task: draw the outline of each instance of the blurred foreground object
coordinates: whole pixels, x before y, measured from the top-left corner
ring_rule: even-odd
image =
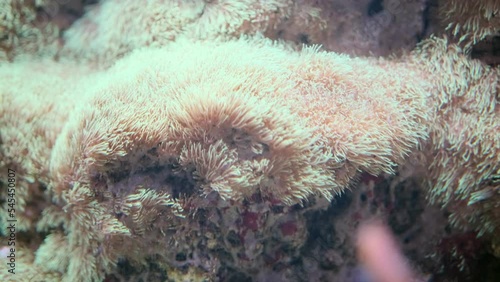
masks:
[[[374,282],[407,282],[416,281],[414,276],[405,258],[402,254],[393,236],[388,228],[378,223],[364,223],[359,228],[357,234],[357,240],[358,256],[360,261],[364,265],[371,276],[373,276]]]

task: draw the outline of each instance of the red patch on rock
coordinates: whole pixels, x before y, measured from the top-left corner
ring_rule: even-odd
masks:
[[[259,220],[259,216],[258,213],[251,212],[247,211],[246,210],[243,214],[242,212],[243,222],[243,226],[253,231],[257,231],[259,227],[258,220]]]
[[[296,233],[298,229],[297,225],[292,221],[287,221],[279,226],[279,227],[281,231],[284,236],[290,236]]]

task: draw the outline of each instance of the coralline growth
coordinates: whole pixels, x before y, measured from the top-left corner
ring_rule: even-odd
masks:
[[[487,237],[500,233],[498,178],[500,173],[499,70],[471,60],[459,46],[434,36],[420,44],[414,51],[397,59],[355,58],[319,49],[268,40],[262,34],[275,40],[278,28],[287,18],[312,31],[326,27],[317,7],[300,10],[301,1],[167,1],[148,1],[145,8],[137,1],[109,1],[92,9],[65,33],[63,46],[57,50],[57,60],[47,55],[0,65],[0,168],[14,168],[19,174],[17,191],[19,230],[44,235],[32,261],[41,276],[68,281],[100,281],[110,274],[119,274],[118,264],[125,260],[137,269],[146,269],[151,258],[163,270],[192,266],[212,278],[223,268],[236,268],[249,274],[270,264],[268,258],[286,246],[293,251],[275,259],[287,260],[305,243],[305,212],[323,208],[364,172],[376,175],[393,173],[399,168],[412,167],[423,174],[431,203],[439,203],[452,211],[452,221],[459,226],[471,226]],[[137,21],[124,34],[131,18]]]

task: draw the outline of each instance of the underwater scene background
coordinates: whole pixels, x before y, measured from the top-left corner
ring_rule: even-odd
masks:
[[[484,0],[33,0],[0,0],[0,281],[331,281],[364,282],[426,281],[500,281],[500,1]]]

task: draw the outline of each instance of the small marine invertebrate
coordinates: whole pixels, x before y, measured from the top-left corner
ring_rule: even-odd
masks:
[[[124,1],[110,0],[105,0],[90,7],[83,17],[76,21],[64,34],[64,47],[61,53],[79,60],[106,62],[110,65],[115,60],[133,50],[141,47],[165,45],[178,37],[190,23],[194,22],[203,12],[204,1],[200,0],[188,1],[138,1],[128,0]]]
[[[53,146],[75,104],[72,95],[79,92],[76,87],[73,93],[64,91],[66,86],[75,86],[76,78],[86,75],[90,72],[90,68],[83,66],[70,66],[63,64],[57,64],[50,60],[42,60],[36,63],[3,64],[0,68],[2,75],[1,82],[0,127],[1,135],[0,166],[14,170],[17,176],[16,193],[16,215],[19,220],[18,231],[33,230],[38,219],[40,211],[45,206],[44,202],[50,197],[45,194],[50,181],[48,164]],[[36,80],[27,81],[25,76],[36,77]],[[0,194],[5,195],[7,189],[1,189]],[[1,221],[2,228],[8,223]],[[19,93],[32,93],[29,95],[24,95]],[[20,85],[15,88],[11,85]],[[53,85],[48,89],[47,85]],[[32,89],[38,89],[35,93]]]
[[[444,22],[448,23],[446,29],[451,31],[454,36],[455,36],[464,44],[465,48],[469,48],[486,37],[493,35],[498,35],[500,31],[500,2],[493,0],[445,0],[440,6],[441,12]]]
[[[359,0],[355,1],[337,0],[330,0],[310,1],[304,0],[303,2],[314,2],[314,6],[320,10],[319,16],[327,22],[324,28],[301,33],[306,43],[321,44],[326,50],[359,56],[366,56],[370,55],[383,56],[401,52],[402,50],[411,51],[426,31],[426,24],[422,19],[426,17],[426,10],[429,5],[428,1],[418,0],[409,1],[405,0]],[[297,41],[297,39],[285,33],[284,38],[291,41]]]
[[[15,267],[11,268],[14,273],[7,272],[7,267],[3,266],[0,274],[0,278],[2,281],[38,281],[57,282],[61,281],[61,274],[57,272],[53,271],[49,271],[35,264],[34,263],[34,256],[32,252],[29,248],[17,246],[16,251],[16,258]],[[1,246],[0,251],[1,255],[0,260],[4,265],[8,265],[9,263],[3,251],[5,249],[11,249],[7,246]],[[13,280],[12,277],[16,277],[16,280]]]
[[[75,59],[89,61],[98,61],[107,67],[117,59],[138,48],[150,46],[154,47],[167,45],[179,38],[185,37],[197,40],[225,40],[237,38],[243,35],[254,35],[261,32],[275,39],[278,27],[282,29],[286,20],[286,25],[295,24],[295,27],[308,30],[321,28],[325,22],[318,17],[318,10],[303,3],[292,0],[257,1],[249,0],[240,1],[228,0],[207,1],[201,0],[179,1],[161,1],[157,0],[144,2],[129,0],[124,1],[110,0],[105,0],[93,7],[64,34],[65,43],[62,53]]]
[[[260,39],[247,39],[225,43],[206,43],[180,42],[167,48],[143,50],[119,61],[110,70],[83,77],[77,87],[82,94],[67,102],[72,111],[66,122],[60,123],[54,133],[58,133],[49,160],[48,188],[55,208],[46,210],[37,227],[44,230],[56,229],[56,235],[47,238],[37,255],[37,262],[51,270],[64,272],[68,281],[90,276],[97,280],[114,271],[117,261],[124,258],[138,267],[147,257],[160,256],[167,265],[175,261],[176,249],[168,251],[168,245],[183,246],[201,260],[194,265],[207,268],[218,260],[213,248],[223,249],[230,253],[241,269],[248,271],[265,262],[257,260],[250,264],[244,262],[265,252],[271,254],[284,243],[299,247],[304,241],[302,214],[307,210],[289,207],[310,201],[309,208],[323,206],[325,202],[315,196],[329,199],[341,192],[358,172],[364,170],[374,174],[388,172],[425,136],[425,100],[411,69],[400,74],[405,80],[392,78],[383,65],[308,48],[299,54]],[[72,256],[65,260],[45,254],[44,250],[55,248],[62,243],[72,250]],[[223,241],[207,238],[202,234],[217,233],[228,229],[226,236],[238,236],[238,240]],[[49,99],[72,96],[66,90],[55,87]],[[374,75],[386,78],[375,84],[353,81]],[[277,234],[284,238],[283,243],[266,245]],[[13,139],[14,131],[2,131],[4,140]],[[34,88],[30,89],[20,101],[28,102]],[[5,127],[10,128],[17,121],[4,119]],[[198,241],[207,246],[206,250],[195,250]],[[353,110],[363,100],[365,110]],[[14,116],[12,106],[2,110]],[[281,212],[272,212],[274,206],[281,206]],[[182,217],[199,219],[191,223]],[[279,227],[279,233],[271,232],[275,226]],[[355,67],[366,72],[354,72]]]
[[[47,56],[54,55],[57,51],[59,47],[59,35],[60,27],[64,26],[62,16],[55,11],[51,14],[44,12],[45,9],[49,10],[54,3],[46,0],[41,1],[27,0],[6,0],[0,2],[0,62],[13,60],[17,56]],[[59,20],[59,25],[56,20]]]
[[[431,202],[437,202],[449,208],[452,213],[451,220],[455,226],[473,226],[482,234],[497,234],[500,227],[499,216],[500,206],[498,206],[500,161],[500,139],[498,135],[500,128],[500,110],[498,104],[500,89],[500,70],[484,65],[478,61],[469,59],[458,45],[450,45],[447,40],[434,38],[421,45],[414,53],[412,60],[429,73],[440,73],[439,78],[434,79],[437,109],[433,118],[435,122],[431,125],[429,142],[425,143],[422,151],[426,158],[430,197]]]

